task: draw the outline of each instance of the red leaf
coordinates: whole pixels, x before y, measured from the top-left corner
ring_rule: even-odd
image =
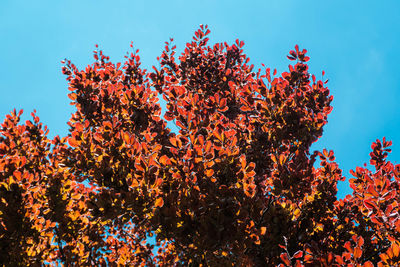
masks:
[[[303,251],[297,251],[293,256],[293,258],[301,258],[303,255]]]
[[[362,250],[358,247],[357,246],[354,250],[353,257],[356,259],[361,258],[362,254]]]
[[[337,263],[340,264],[344,264],[343,258],[341,256],[337,255],[335,257]]]
[[[280,256],[281,260],[287,265],[285,266],[290,266],[290,261],[288,257],[287,253],[281,253]]]
[[[364,200],[363,203],[365,207],[371,210],[375,208],[375,209],[377,208],[376,203],[375,203],[370,199],[366,199],[368,200]]]
[[[349,241],[347,241],[344,246],[351,254],[353,251],[353,250]]]
[[[364,243],[364,241],[363,237],[360,236],[357,242],[357,245],[360,247],[362,247]]]

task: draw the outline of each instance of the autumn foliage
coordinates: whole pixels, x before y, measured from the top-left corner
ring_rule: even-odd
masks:
[[[100,51],[94,51],[95,62],[81,71],[67,60],[63,69],[69,84],[69,97],[76,108],[68,123],[70,128],[68,136],[48,139],[47,130],[33,112],[31,121],[20,124],[21,111],[7,115],[0,129],[0,261],[3,265],[22,266],[54,265],[71,266],[381,266],[397,265],[400,259],[400,216],[398,212],[400,197],[400,166],[386,160],[391,142],[378,140],[372,144],[370,167],[356,167],[349,182],[354,193],[337,200],[337,182],[345,179],[332,151],[310,151],[310,146],[321,137],[333,99],[324,81],[308,73],[308,52],[297,47],[287,55],[293,65],[279,76],[268,68],[255,72],[243,50],[244,42],[208,44],[209,28],[201,26],[179,57],[175,58],[176,48],[168,41],[157,65],[149,72],[141,68],[138,51],[127,55],[125,63],[114,64]],[[159,97],[164,99],[165,111],[161,107]]]

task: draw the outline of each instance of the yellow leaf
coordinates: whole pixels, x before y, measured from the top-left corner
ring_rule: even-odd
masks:
[[[90,223],[89,222],[89,219],[86,217],[81,217],[82,222],[86,224]]]
[[[294,211],[294,215],[297,217],[300,213],[300,209],[297,209]]]
[[[284,163],[286,159],[284,155],[282,153],[279,158],[279,161],[280,165],[284,165],[282,164]]]
[[[9,185],[8,184],[4,182],[0,182],[0,186],[4,186],[7,190],[9,189]]]

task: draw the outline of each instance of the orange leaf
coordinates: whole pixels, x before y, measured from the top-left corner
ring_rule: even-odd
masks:
[[[213,134],[218,140],[223,141],[223,138],[219,129],[220,128],[216,129],[213,131]]]
[[[68,97],[72,100],[73,100],[73,101],[77,99],[77,95],[75,93],[71,93],[67,95],[69,96]]]
[[[163,179],[161,178],[157,178],[159,179],[156,179],[154,186],[155,187],[157,187],[161,185],[163,181]]]
[[[125,132],[123,132],[123,138],[125,142],[125,143],[129,144],[130,142],[130,138],[129,133]]]
[[[393,252],[396,257],[399,256],[400,248],[399,246],[396,242],[392,244]]]
[[[163,155],[159,160],[160,163],[164,165],[167,165],[171,163],[170,159],[167,157],[169,156]]]
[[[21,179],[21,172],[19,171],[14,171],[13,174],[17,181],[20,181]]]
[[[261,227],[261,235],[265,235],[266,231],[266,227]]]
[[[205,148],[205,151],[208,152],[210,151],[212,145],[211,141],[207,141]]]
[[[71,136],[68,140],[68,144],[69,143],[71,147],[77,147],[78,145],[78,143],[76,139],[72,137]]]
[[[107,128],[112,129],[112,123],[109,121],[104,121],[103,124],[104,129],[108,130],[107,129]]]
[[[241,155],[240,158],[241,168],[244,169],[245,169],[245,168],[247,164],[245,155]]]
[[[204,139],[203,135],[199,135],[198,138],[198,140],[201,146],[202,145],[203,147],[204,143]]]
[[[83,125],[82,124],[77,122],[77,124],[76,122],[74,126],[77,131],[82,132],[83,130]]]
[[[175,137],[174,136],[169,139],[171,144],[175,147],[177,147],[177,141]]]
[[[155,203],[155,207],[162,207],[164,204],[164,202],[162,198],[161,197],[157,199],[156,199]]]
[[[206,176],[209,177],[210,177],[214,174],[214,170],[212,169],[207,169],[205,172]]]
[[[137,187],[139,184],[137,180],[135,179],[133,179],[132,182],[131,186],[133,187]]]

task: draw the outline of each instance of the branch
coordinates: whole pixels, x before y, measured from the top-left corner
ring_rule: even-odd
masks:
[[[55,229],[57,237],[57,242],[59,249],[61,257],[61,260],[66,264],[64,265],[68,267],[69,265],[65,256],[61,242],[61,239],[60,234],[58,230],[58,227],[55,227]]]

